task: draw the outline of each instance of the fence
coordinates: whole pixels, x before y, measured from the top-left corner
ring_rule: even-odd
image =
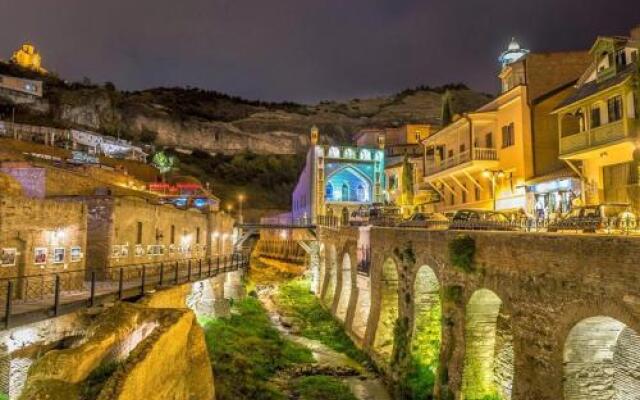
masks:
[[[131,299],[143,295],[146,291],[166,286],[170,286],[214,276],[221,273],[247,267],[249,259],[245,254],[235,253],[231,255],[204,259],[189,259],[166,263],[162,262],[141,264],[97,270],[73,270],[50,274],[12,277],[0,279],[0,295],[4,300],[3,320],[5,330],[11,325],[11,321],[19,315],[34,312],[44,312],[49,316],[58,316],[63,308],[92,307],[99,301]]]

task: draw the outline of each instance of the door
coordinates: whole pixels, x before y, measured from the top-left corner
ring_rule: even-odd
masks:
[[[631,163],[624,163],[603,167],[603,176],[604,198],[604,203],[628,203],[629,201],[627,190],[630,168]]]

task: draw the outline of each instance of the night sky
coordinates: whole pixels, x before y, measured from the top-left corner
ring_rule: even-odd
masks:
[[[220,91],[253,99],[313,102],[324,99],[345,99],[391,93],[422,84],[434,85],[462,81],[477,90],[497,92],[497,56],[513,36],[533,51],[588,49],[597,35],[626,34],[631,27],[640,23],[640,0],[466,0],[59,0],[0,0],[0,59],[7,60],[20,43],[31,40],[43,54],[45,67],[68,79],[78,80],[85,76],[96,82],[112,81],[122,89],[139,89],[157,86],[193,86]]]

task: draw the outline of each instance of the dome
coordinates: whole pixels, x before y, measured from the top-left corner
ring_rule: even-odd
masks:
[[[508,46],[508,50],[520,50],[520,46],[518,42],[517,42],[515,38],[512,38],[511,41]]]

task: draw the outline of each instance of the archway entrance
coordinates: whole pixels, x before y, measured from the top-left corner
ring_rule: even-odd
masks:
[[[394,342],[394,328],[398,318],[399,310],[398,279],[397,265],[390,257],[383,265],[382,278],[380,313],[375,335],[374,346],[374,350],[384,358],[389,361],[393,350]]]
[[[427,265],[423,265],[418,270],[414,284],[414,329],[412,337],[411,350],[412,363],[410,373],[410,378],[413,383],[414,388],[420,395],[425,396],[432,394],[438,369],[440,349],[442,311],[440,293],[440,285],[434,271]]]
[[[493,396],[498,398],[507,400],[511,399],[514,372],[512,335],[509,321],[502,311],[502,300],[493,292],[486,289],[479,289],[472,295],[466,307],[465,328],[465,339],[466,343],[463,376],[463,388],[464,398],[468,400],[478,400]]]
[[[583,320],[572,328],[565,342],[564,349],[564,400],[616,400],[637,399],[640,393],[640,377],[638,373],[640,369],[640,337],[638,333],[616,319],[604,316],[595,316]]]
[[[351,271],[351,259],[348,253],[345,253],[342,260],[341,271],[341,285],[340,296],[336,312],[336,316],[343,322],[345,322],[349,304],[351,295],[352,282]]]

